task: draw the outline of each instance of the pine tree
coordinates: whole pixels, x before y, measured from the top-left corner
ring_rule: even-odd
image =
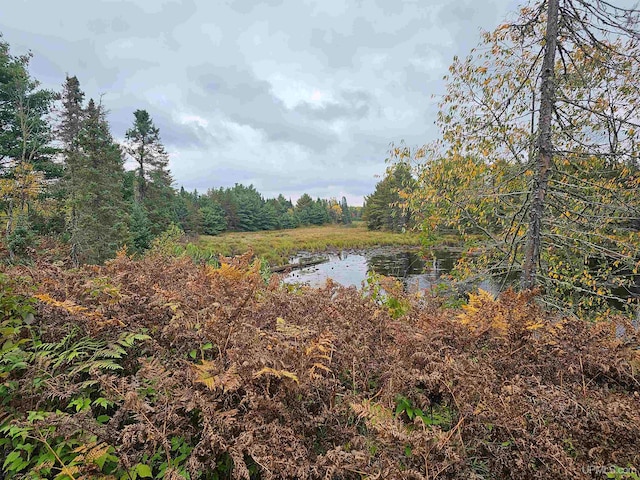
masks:
[[[276,230],[279,226],[278,217],[278,213],[276,207],[271,203],[264,203],[261,210],[260,229],[263,230]]]
[[[126,151],[134,160],[137,164],[136,201],[144,202],[147,193],[148,183],[152,180],[151,176],[154,171],[161,170],[167,170],[168,164],[168,155],[160,139],[159,129],[154,124],[149,114],[146,110],[136,110],[134,113],[134,126],[126,132]]]
[[[176,221],[183,232],[193,234],[199,234],[204,233],[204,222],[202,209],[207,206],[212,202],[208,196],[202,196],[198,194],[197,190],[188,193],[182,186],[175,196],[174,203],[174,212]],[[224,222],[224,212],[222,212],[222,218]]]
[[[169,171],[165,166],[160,165],[149,173],[150,180],[147,184],[147,191],[143,204],[147,212],[151,230],[154,236],[160,234],[169,228],[171,224],[177,221],[175,206],[175,191],[172,187],[173,180]]]
[[[154,124],[147,110],[135,110],[134,115],[134,126],[125,133],[126,140],[125,149],[137,164],[136,169],[136,182],[134,195],[135,201],[140,203],[144,206],[152,234],[156,235],[167,229],[172,222],[177,221],[174,202],[175,193],[171,185],[173,181],[168,166],[169,158],[160,138],[159,130]]]
[[[239,208],[238,201],[231,189],[225,189],[221,188],[217,190],[213,189],[208,191],[207,196],[221,206],[224,211],[226,224],[228,230],[235,231],[239,230],[240,220],[238,212]]]
[[[254,231],[262,229],[262,213],[264,201],[259,192],[251,185],[247,187],[241,184],[237,184],[233,187],[232,191],[237,200],[238,207],[239,229],[242,231]]]
[[[328,209],[328,203],[318,197],[313,203],[310,209],[310,223],[314,225],[322,225],[330,222],[330,217]]]
[[[374,193],[366,198],[363,214],[369,229],[377,230],[384,229],[394,231],[399,231],[410,226],[411,218],[411,212],[403,203],[401,195],[411,191],[414,184],[409,167],[402,162],[393,166],[382,181],[378,182]]]
[[[200,208],[200,212],[202,220],[202,233],[209,235],[216,235],[222,232],[226,229],[226,222],[224,214],[224,211],[220,205],[213,201],[209,200]]]
[[[280,228],[285,229],[291,229],[296,228],[300,225],[299,220],[296,216],[293,208],[289,208],[287,211],[280,216],[279,221]]]
[[[314,201],[308,194],[304,193],[298,200],[296,203],[296,207],[295,211],[298,221],[299,225],[309,225],[311,222],[312,212],[314,205]]]

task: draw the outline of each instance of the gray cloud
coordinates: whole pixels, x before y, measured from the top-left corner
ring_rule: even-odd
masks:
[[[360,203],[363,196],[371,192],[384,170],[389,143],[404,140],[412,146],[435,139],[436,96],[445,90],[441,79],[454,55],[464,55],[479,41],[479,29],[493,29],[515,6],[514,0],[460,1],[388,0],[230,0],[226,2],[162,0],[96,0],[82,10],[77,3],[34,0],[27,2],[6,2],[0,17],[0,28],[15,53],[34,52],[31,72],[45,87],[59,90],[66,73],[78,76],[87,97],[102,98],[115,136],[122,140],[137,108],[149,110],[171,155],[170,165],[177,185],[200,190],[242,182],[253,184],[268,197],[280,192],[295,199],[306,190],[314,196],[346,196],[351,203]]]
[[[348,90],[339,93],[339,100],[320,106],[315,106],[308,102],[303,102],[295,107],[295,111],[311,119],[327,122],[343,119],[353,119],[357,120],[366,117],[370,112],[375,99],[365,91],[361,90]]]
[[[200,111],[204,115],[207,110],[221,110],[227,112],[230,120],[242,125],[246,125],[263,132],[269,141],[295,143],[316,152],[323,152],[331,144],[337,141],[336,135],[325,128],[302,121],[300,112],[296,109],[288,110],[284,102],[272,94],[270,83],[255,78],[252,72],[244,70],[201,68],[191,68],[188,73],[202,89],[200,93],[195,92],[191,94]],[[203,74],[198,72],[204,70]]]

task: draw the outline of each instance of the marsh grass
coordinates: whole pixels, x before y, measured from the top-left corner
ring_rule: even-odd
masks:
[[[420,246],[420,241],[418,233],[398,233],[367,230],[363,223],[348,226],[330,225],[318,227],[308,227],[286,230],[251,232],[235,232],[225,233],[218,236],[201,236],[196,244],[201,251],[229,256],[241,254],[252,249],[256,256],[263,258],[273,265],[285,264],[290,257],[299,251],[321,251],[362,248],[381,246]]]

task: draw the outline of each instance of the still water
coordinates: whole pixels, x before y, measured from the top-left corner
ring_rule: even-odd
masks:
[[[314,255],[301,253],[291,259],[290,263],[305,262],[315,259],[326,258],[327,262],[290,272],[283,280],[287,283],[306,283],[313,287],[323,286],[328,278],[345,286],[355,286],[360,288],[369,271],[388,276],[396,277],[404,282],[408,290],[425,289],[436,283],[440,276],[450,271],[453,267],[457,258],[457,254],[447,251],[433,251],[431,259],[425,260],[417,251],[387,247],[382,247],[368,250],[346,251],[335,254]]]
[[[425,259],[416,250],[408,250],[395,247],[381,247],[367,250],[347,251],[336,254],[312,254],[303,252],[291,258],[289,263],[305,262],[316,259],[326,259],[326,262],[290,272],[283,281],[287,283],[305,283],[313,287],[323,286],[328,278],[345,286],[353,286],[360,288],[365,280],[369,271],[388,276],[392,276],[402,280],[407,290],[412,292],[427,289],[438,282],[441,276],[451,271],[459,257],[459,253],[446,250],[432,250],[430,259]],[[637,276],[636,289],[615,291],[622,299],[640,296],[640,276]],[[488,278],[475,285],[495,294],[499,292],[501,286]],[[615,308],[619,308],[624,303],[613,299],[610,304]],[[635,321],[640,326],[640,309],[638,309]]]

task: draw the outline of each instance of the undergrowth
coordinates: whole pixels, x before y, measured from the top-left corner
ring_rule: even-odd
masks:
[[[32,266],[14,266],[1,277],[0,464],[4,478],[232,479],[377,479],[588,479],[597,471],[629,476],[640,462],[639,336],[624,319],[614,317],[596,324],[546,316],[532,296],[507,292],[497,300],[483,292],[473,294],[465,307],[449,311],[436,296],[410,296],[381,279],[370,279],[367,294],[331,283],[320,289],[283,286],[247,255],[223,260],[218,268],[186,258],[172,258],[159,250],[137,261],[122,254],[105,266],[66,270],[58,264],[37,259]]]

